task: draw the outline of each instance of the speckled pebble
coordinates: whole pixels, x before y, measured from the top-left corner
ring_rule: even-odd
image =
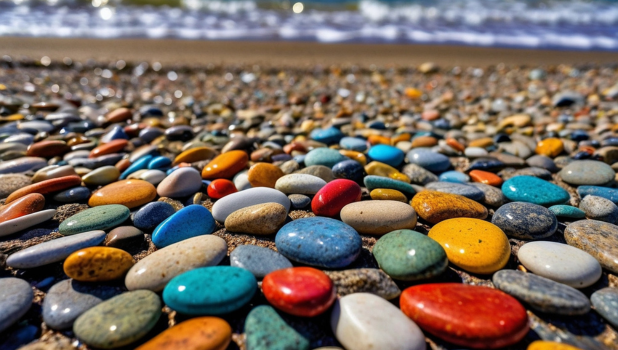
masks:
[[[163,202],[157,202],[159,201],[149,203],[138,210],[133,216],[133,224],[139,229],[147,231],[151,231],[155,228],[162,222],[176,212],[174,208],[170,204]]]
[[[555,216],[560,217],[576,219],[581,219],[586,217],[585,212],[576,207],[571,206],[567,205],[557,205],[547,208],[552,212],[553,212]]]
[[[616,174],[614,170],[608,165],[603,162],[588,160],[578,160],[570,163],[561,170],[559,174],[563,181],[573,185],[603,185],[608,183],[613,180]]]
[[[247,316],[245,323],[246,346],[248,350],[309,350],[309,340],[304,337],[288,325],[284,321],[271,306],[266,305],[262,305],[254,308]]]
[[[292,267],[291,262],[285,257],[272,249],[251,245],[242,245],[234,249],[230,255],[230,265],[248,270],[257,278],[261,279],[269,273],[278,270]]]
[[[587,195],[580,201],[579,208],[585,213],[587,218],[589,219],[608,222],[614,224],[618,219],[618,206],[608,199],[602,197]]]
[[[448,182],[433,182],[424,186],[428,189],[440,192],[453,194],[460,195],[475,201],[481,201],[484,197],[484,192],[475,187],[464,184]]]
[[[59,232],[64,235],[71,235],[84,232],[96,230],[106,230],[117,226],[123,223],[130,216],[130,212],[128,208],[122,205],[112,204],[114,205],[104,205],[88,209],[70,217],[61,223],[59,227]]]
[[[308,207],[311,203],[311,198],[305,195],[299,194],[292,194],[287,197],[289,198],[291,203],[291,207],[295,209],[304,209]]]
[[[595,308],[595,311],[605,318],[609,323],[618,328],[618,288],[607,287],[594,292],[591,296],[591,301]]]
[[[553,235],[557,228],[558,223],[554,214],[546,208],[532,203],[522,202],[512,202],[501,206],[494,214],[492,218],[492,223],[501,228],[508,236],[523,239],[531,240],[545,238]]]
[[[355,293],[369,293],[377,295],[388,300],[393,299],[399,296],[401,291],[392,279],[380,269],[366,268],[352,269],[337,271],[323,271],[333,282],[337,290],[337,294],[341,297],[347,295]]]
[[[568,244],[584,251],[596,258],[603,267],[614,273],[618,273],[618,226],[609,223],[593,220],[581,220],[568,225],[564,232],[564,236]]]
[[[0,278],[0,333],[16,322],[28,312],[32,304],[34,295],[31,287],[29,283],[22,279],[12,277]]]

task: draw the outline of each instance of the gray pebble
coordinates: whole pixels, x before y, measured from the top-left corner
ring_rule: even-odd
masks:
[[[303,209],[307,207],[311,202],[311,198],[305,195],[299,194],[293,194],[288,196],[291,202],[292,208],[297,209]]]
[[[250,245],[242,245],[233,250],[230,254],[230,266],[239,267],[248,270],[257,278],[262,278],[271,272],[278,270],[292,267],[291,262],[285,257],[279,253],[268,248]]]
[[[484,196],[484,192],[475,187],[468,185],[446,182],[433,182],[426,185],[426,189],[434,190],[436,191],[460,195],[475,201],[479,201],[483,200]]]
[[[587,195],[580,201],[579,208],[586,213],[586,217],[590,219],[612,223],[616,223],[618,220],[618,206],[611,201],[605,198],[591,195]]]
[[[496,210],[492,218],[492,223],[500,228],[510,237],[514,237],[520,239],[539,239],[549,237],[556,231],[558,222],[555,215],[548,209],[542,206],[536,204],[524,202],[512,202],[504,205]]]
[[[591,295],[591,301],[594,306],[596,311],[615,327],[618,327],[618,288],[607,287],[597,291]]]
[[[0,332],[2,332],[20,319],[30,308],[34,296],[30,284],[24,280],[17,278],[9,277],[0,279]]]

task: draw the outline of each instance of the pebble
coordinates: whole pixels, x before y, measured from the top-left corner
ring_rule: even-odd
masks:
[[[372,252],[380,267],[383,271],[391,277],[398,280],[413,281],[431,278],[439,275],[444,272],[448,264],[447,254],[440,244],[431,238],[418,232],[411,230],[397,230],[386,234],[379,239],[375,245]]]
[[[365,174],[365,169],[362,164],[354,160],[345,160],[338,163],[332,168],[333,175],[337,178],[351,180],[357,182],[362,182],[363,177]]]
[[[0,237],[10,235],[34,226],[51,219],[55,216],[57,210],[53,209],[49,209],[34,213],[21,216],[17,218],[5,221],[0,224]]]
[[[305,174],[317,176],[323,180],[327,183],[335,179],[334,175],[331,168],[321,165],[317,165],[313,166],[309,166],[299,170],[295,173],[301,174]]]
[[[586,213],[578,208],[567,205],[555,205],[548,208],[556,217],[570,218],[575,219],[582,219],[586,217]]]
[[[531,343],[527,348],[527,350],[583,350],[583,349],[563,343],[559,342],[545,341],[538,340]]]
[[[564,146],[562,140],[555,138],[549,138],[539,141],[534,152],[540,155],[544,155],[545,156],[554,158],[564,151]]]
[[[148,166],[149,162],[153,159],[153,155],[147,155],[138,159],[134,162],[127,168],[121,173],[120,178],[121,180],[126,179],[131,174],[140,170],[144,170],[148,168]]]
[[[130,209],[141,206],[154,200],[157,194],[156,189],[153,185],[148,182],[141,180],[135,180],[122,180],[109,184],[94,192],[88,202],[91,207],[94,207],[103,205],[116,204],[124,205]]]
[[[0,174],[0,198],[5,198],[13,192],[23,187],[27,186],[31,184],[31,178],[27,176],[19,174],[6,174],[4,175]],[[3,163],[0,163],[1,167]]]
[[[361,190],[360,186],[351,180],[341,179],[337,179],[328,183],[317,192],[312,200],[311,207],[314,214],[320,216],[334,217],[338,215],[342,209],[342,208],[351,203],[360,201],[361,197]]]
[[[382,188],[391,189],[399,191],[403,193],[410,198],[414,196],[416,192],[413,187],[409,184],[401,181],[381,176],[370,175],[365,177],[363,181],[368,190],[371,191],[377,188]]]
[[[299,219],[288,223],[280,229],[275,238],[276,246],[279,252],[290,260],[309,265],[330,268],[340,268],[350,265],[359,256],[361,249],[361,239],[357,232],[350,226],[340,221],[322,217],[312,217]]]
[[[128,208],[122,205],[104,205],[97,207],[88,209],[72,216],[60,223],[59,232],[64,235],[72,235],[88,231],[99,230],[106,230],[118,226],[131,216]]]
[[[615,327],[618,327],[618,289],[611,287],[607,287],[596,291],[592,294],[590,299],[594,307],[596,312],[598,313],[612,325]]]
[[[542,277],[576,288],[585,288],[595,283],[601,276],[601,267],[598,262],[594,257],[582,250],[568,245],[554,242],[550,242],[538,241],[525,244],[518,250],[518,258],[523,265],[529,270]]]
[[[336,150],[328,148],[317,148],[310,151],[306,156],[304,162],[307,167],[318,165],[324,166],[330,169],[336,164],[340,162],[349,159],[342,155]]]
[[[208,163],[203,169],[201,174],[203,179],[212,180],[220,178],[224,178],[229,179],[246,167],[248,163],[248,156],[246,152],[238,150],[233,150],[217,156]]]
[[[354,137],[343,137],[340,141],[339,143],[342,149],[352,150],[360,152],[364,152],[367,148],[367,142],[366,140]]]
[[[409,162],[417,165],[429,171],[434,172],[442,172],[446,170],[451,167],[451,162],[450,164],[449,158],[439,153],[434,152],[424,149],[414,149],[408,152],[406,156]]]
[[[581,198],[583,198],[588,195],[590,195],[605,198],[611,201],[615,204],[618,203],[618,189],[608,188],[609,187],[591,186],[578,186],[577,191]]]
[[[286,195],[277,190],[269,188],[251,188],[239,192],[228,195],[222,198],[215,203],[212,208],[212,214],[216,221],[224,223],[229,215],[238,210],[254,205],[272,202],[281,204],[286,208],[286,212],[289,212],[290,205],[290,201]]]
[[[373,268],[362,268],[358,269],[352,269],[336,271],[322,271],[334,282],[338,296],[343,296],[356,293],[369,293],[377,295],[385,299],[390,300],[398,297],[401,292],[396,283],[385,273],[382,270]]]
[[[189,196],[199,191],[202,185],[200,173],[196,169],[189,167],[181,168],[173,172],[161,181],[157,187],[157,194],[162,197],[176,198]]]
[[[444,220],[464,217],[480,219],[485,219],[488,214],[487,209],[482,205],[465,197],[459,195],[434,191],[423,191],[415,195],[411,202],[411,205],[419,216],[423,219],[433,224],[436,224]]]
[[[0,174],[14,174],[23,173],[31,171],[35,171],[47,166],[47,161],[45,158],[37,157],[23,157],[3,162],[0,165]]]
[[[417,217],[413,208],[406,203],[402,203],[398,201],[383,200],[381,201],[364,201],[347,204],[341,211],[340,215],[343,222],[349,225],[361,234],[368,234],[381,235],[395,230],[404,229],[413,229],[416,225]]]
[[[249,312],[245,321],[246,346],[248,350],[294,349],[295,350],[309,350],[309,340],[304,337],[287,324],[285,322],[272,307],[266,305],[262,305],[256,307]]]
[[[411,183],[421,185],[425,185],[431,182],[435,182],[439,180],[438,176],[434,174],[420,166],[416,164],[410,163],[412,164],[407,164],[402,168],[402,172],[410,179]]]
[[[201,267],[214,266],[220,263],[227,254],[227,244],[222,238],[212,235],[203,235],[184,240],[160,249],[140,260],[127,272],[125,279],[125,284],[128,290],[148,289],[157,292],[162,291],[169,281],[173,278],[185,272]]]
[[[370,192],[370,196],[372,200],[392,201],[396,201],[400,202],[407,203],[407,199],[405,195],[399,191],[390,189],[375,189]]]
[[[138,350],[175,350],[179,349],[190,350],[217,350],[226,349],[232,340],[232,330],[229,324],[225,320],[215,317],[199,317],[182,322],[162,332],[147,342],[135,349]]]
[[[591,195],[587,195],[581,200],[579,205],[579,209],[583,211],[588,219],[602,221],[612,223],[616,223],[618,220],[618,206],[608,199],[601,197]]]
[[[34,295],[30,284],[24,280],[12,277],[6,277],[4,278],[0,278],[0,332],[5,330],[15,323],[28,312],[33,302]]]
[[[507,200],[503,193],[501,189],[493,186],[481,183],[471,183],[468,185],[475,187],[480,190],[484,193],[484,197],[482,201],[485,204],[492,207],[499,207],[503,205]]]
[[[147,204],[141,208],[134,214],[132,219],[135,227],[145,231],[151,231],[157,227],[162,222],[169,217],[173,215],[176,211],[173,206],[167,203],[155,201]]]
[[[394,167],[398,167],[403,161],[405,156],[404,152],[397,148],[392,146],[379,144],[370,148],[367,154],[370,158],[376,161],[384,163]]]
[[[76,319],[73,328],[76,337],[85,344],[98,348],[116,348],[130,344],[145,336],[156,324],[161,315],[161,301],[155,293],[145,290],[141,290],[124,293],[102,302],[85,312]]]
[[[210,198],[215,199],[220,199],[230,194],[238,192],[235,185],[232,181],[225,179],[218,179],[212,181],[207,188],[207,193]]]
[[[274,188],[286,194],[297,194],[314,195],[327,184],[324,180],[317,176],[306,174],[296,174],[284,175],[277,180]]]
[[[511,249],[508,239],[504,232],[497,226],[482,220],[470,218],[456,218],[443,221],[437,224],[429,231],[428,236],[439,243],[444,249],[450,262],[469,272],[480,274],[490,274],[503,268],[509,260]]]
[[[123,150],[127,146],[129,142],[124,139],[116,139],[92,149],[90,153],[89,158],[94,158],[105,155],[110,154],[117,153]]]
[[[191,315],[221,315],[234,311],[245,305],[251,300],[257,289],[257,282],[252,273],[242,268],[227,266],[213,266],[194,269],[174,277],[163,290],[163,299],[166,305],[179,313]]]
[[[425,284],[407,288],[400,297],[400,306],[402,311],[424,331],[453,344],[460,346],[474,348],[501,348],[517,343],[529,332],[528,317],[524,308],[516,299],[500,291],[491,288],[454,283],[437,283],[435,284]]]
[[[611,167],[603,162],[590,160],[578,160],[570,163],[563,168],[559,173],[560,178],[567,183],[574,185],[604,185],[614,180],[616,173]]]
[[[136,227],[130,226],[120,226],[110,231],[106,237],[103,243],[105,246],[118,248],[125,249],[129,249],[135,246],[139,246],[144,240],[144,233]]]
[[[79,250],[73,253],[64,261],[63,268],[66,275],[75,280],[83,282],[98,282],[114,280],[123,277],[128,270],[133,266],[135,262],[130,254],[120,249],[109,247],[90,247]]]
[[[565,203],[571,198],[568,192],[560,187],[549,182],[532,176],[516,176],[504,182],[502,186],[502,190],[504,194],[509,200],[514,201],[528,202],[544,206],[548,206]]]
[[[88,186],[104,186],[116,181],[120,177],[120,173],[118,169],[114,166],[103,166],[92,171],[82,177],[82,181]]]
[[[498,187],[502,185],[503,181],[499,176],[493,173],[481,170],[471,170],[469,175],[472,181],[480,183]]]
[[[175,166],[181,163],[193,163],[205,160],[212,159],[217,156],[218,152],[212,148],[206,147],[196,147],[184,151],[177,155],[171,165]]]
[[[94,284],[84,283],[69,279],[67,279],[57,283],[50,288],[46,295],[42,305],[43,313],[43,319],[46,325],[56,330],[63,330],[71,328],[75,320],[82,314],[88,310],[104,301],[113,297],[121,293],[116,288],[100,284]]]
[[[335,304],[331,317],[331,328],[338,341],[348,349],[362,350],[383,349],[422,350],[426,349],[425,336],[419,327],[396,307],[380,297],[367,293],[357,293],[342,297]]]
[[[86,202],[89,198],[91,194],[90,190],[85,187],[76,187],[66,190],[62,191],[53,196],[53,200],[62,203],[75,203]]]
[[[262,288],[264,295],[270,304],[282,311],[296,316],[307,317],[312,317],[323,313],[332,305],[336,298],[336,293],[333,282],[330,279],[324,272],[310,267],[293,267],[272,272],[265,276],[262,284]]]
[[[45,204],[45,198],[43,195],[36,193],[32,193],[21,198],[9,204],[0,207],[0,223],[40,211],[42,210]]]
[[[81,178],[76,175],[62,177],[46,180],[23,187],[11,193],[5,200],[5,204],[8,204],[22,197],[32,193],[38,193],[44,195],[60,191],[77,186],[81,185]]]
[[[439,181],[444,182],[458,183],[462,184],[466,183],[470,181],[470,176],[469,176],[464,173],[457,171],[447,171],[439,175]]]
[[[252,187],[264,187],[275,188],[277,182],[281,177],[285,175],[283,171],[278,167],[274,165],[267,163],[257,163],[250,168],[247,174],[248,176],[248,180]]]
[[[505,232],[510,237],[514,237],[520,239],[532,240],[546,238],[554,234],[558,225],[558,221],[552,211],[542,206],[531,203],[523,202],[512,202],[501,206],[493,215],[491,222]]]
[[[593,256],[606,269],[614,273],[618,273],[618,226],[609,223],[593,220],[583,220],[569,224],[564,231],[564,237],[569,245],[580,249]]]
[[[290,261],[282,255],[272,249],[251,245],[242,245],[234,249],[230,255],[230,265],[248,270],[258,279],[261,279],[271,272],[278,270],[293,267]]]
[[[313,140],[327,144],[339,143],[342,138],[343,138],[344,134],[338,129],[334,127],[330,127],[325,129],[316,129],[311,132],[310,137]]]
[[[534,274],[513,270],[501,270],[494,274],[492,280],[496,287],[532,307],[534,309],[546,313],[562,315],[582,315],[590,311],[590,302],[586,296],[578,290],[568,286]]]
[[[480,190],[475,187],[463,184],[447,182],[433,182],[426,185],[425,188],[431,190],[458,195],[468,198],[475,201],[480,201],[484,198],[484,193]]]
[[[542,168],[547,170],[553,173],[557,172],[560,170],[556,165],[553,159],[547,156],[543,155],[535,155],[525,160],[527,161],[526,162],[529,166],[534,167]]]
[[[265,203],[251,206],[237,210],[228,216],[225,221],[226,230],[233,232],[261,235],[270,235],[276,233],[283,225],[287,217],[287,211],[285,207],[278,203]]]
[[[305,195],[299,194],[292,194],[288,196],[288,197],[291,203],[291,207],[294,209],[304,209],[309,206],[311,202],[311,198]]]
[[[214,230],[216,226],[215,220],[209,210],[200,205],[190,205],[173,214],[158,225],[152,233],[152,241],[157,248],[162,248],[196,236],[211,234]]]

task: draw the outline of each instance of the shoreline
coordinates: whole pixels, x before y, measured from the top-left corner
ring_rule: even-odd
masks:
[[[0,54],[19,58],[25,56],[37,60],[44,56],[48,56],[53,60],[61,60],[66,57],[76,60],[96,59],[97,61],[122,60],[133,62],[140,61],[159,62],[163,64],[199,65],[206,64],[260,64],[293,67],[303,65],[350,65],[398,67],[421,64],[430,61],[440,65],[453,66],[485,66],[503,63],[509,65],[544,65],[567,64],[608,64],[618,62],[618,52],[596,51],[574,51],[497,48],[445,45],[373,44],[295,42],[251,41],[207,41],[160,39],[105,39],[0,37]]]

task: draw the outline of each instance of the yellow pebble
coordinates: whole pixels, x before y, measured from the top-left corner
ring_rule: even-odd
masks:
[[[528,346],[527,350],[583,350],[579,348],[569,345],[563,343],[547,341],[543,341],[539,340],[540,341],[535,341]]]
[[[365,166],[365,170],[368,175],[382,176],[401,181],[408,183],[411,181],[408,176],[400,172],[396,169],[384,163],[373,161]]]
[[[370,192],[370,197],[374,200],[392,200],[407,203],[407,199],[405,195],[399,191],[391,189],[375,189]]]
[[[367,162],[366,156],[363,153],[355,151],[349,150],[340,150],[339,153],[349,158],[358,162],[363,166],[365,166]]]
[[[555,138],[548,138],[540,141],[537,145],[535,152],[540,155],[544,155],[552,158],[557,156],[564,151],[564,146],[562,140]]]
[[[78,281],[87,282],[93,282],[114,280],[123,277],[129,269],[133,266],[135,262],[130,254],[120,249],[108,247],[91,247],[76,251],[69,256],[65,261],[63,267],[66,275]]]
[[[507,236],[500,228],[493,224],[482,220],[469,218],[455,218],[443,221],[437,224],[429,231],[428,236],[440,243],[445,250],[449,261],[465,270],[473,273],[486,274],[490,274],[504,267],[509,259],[511,251]]]

